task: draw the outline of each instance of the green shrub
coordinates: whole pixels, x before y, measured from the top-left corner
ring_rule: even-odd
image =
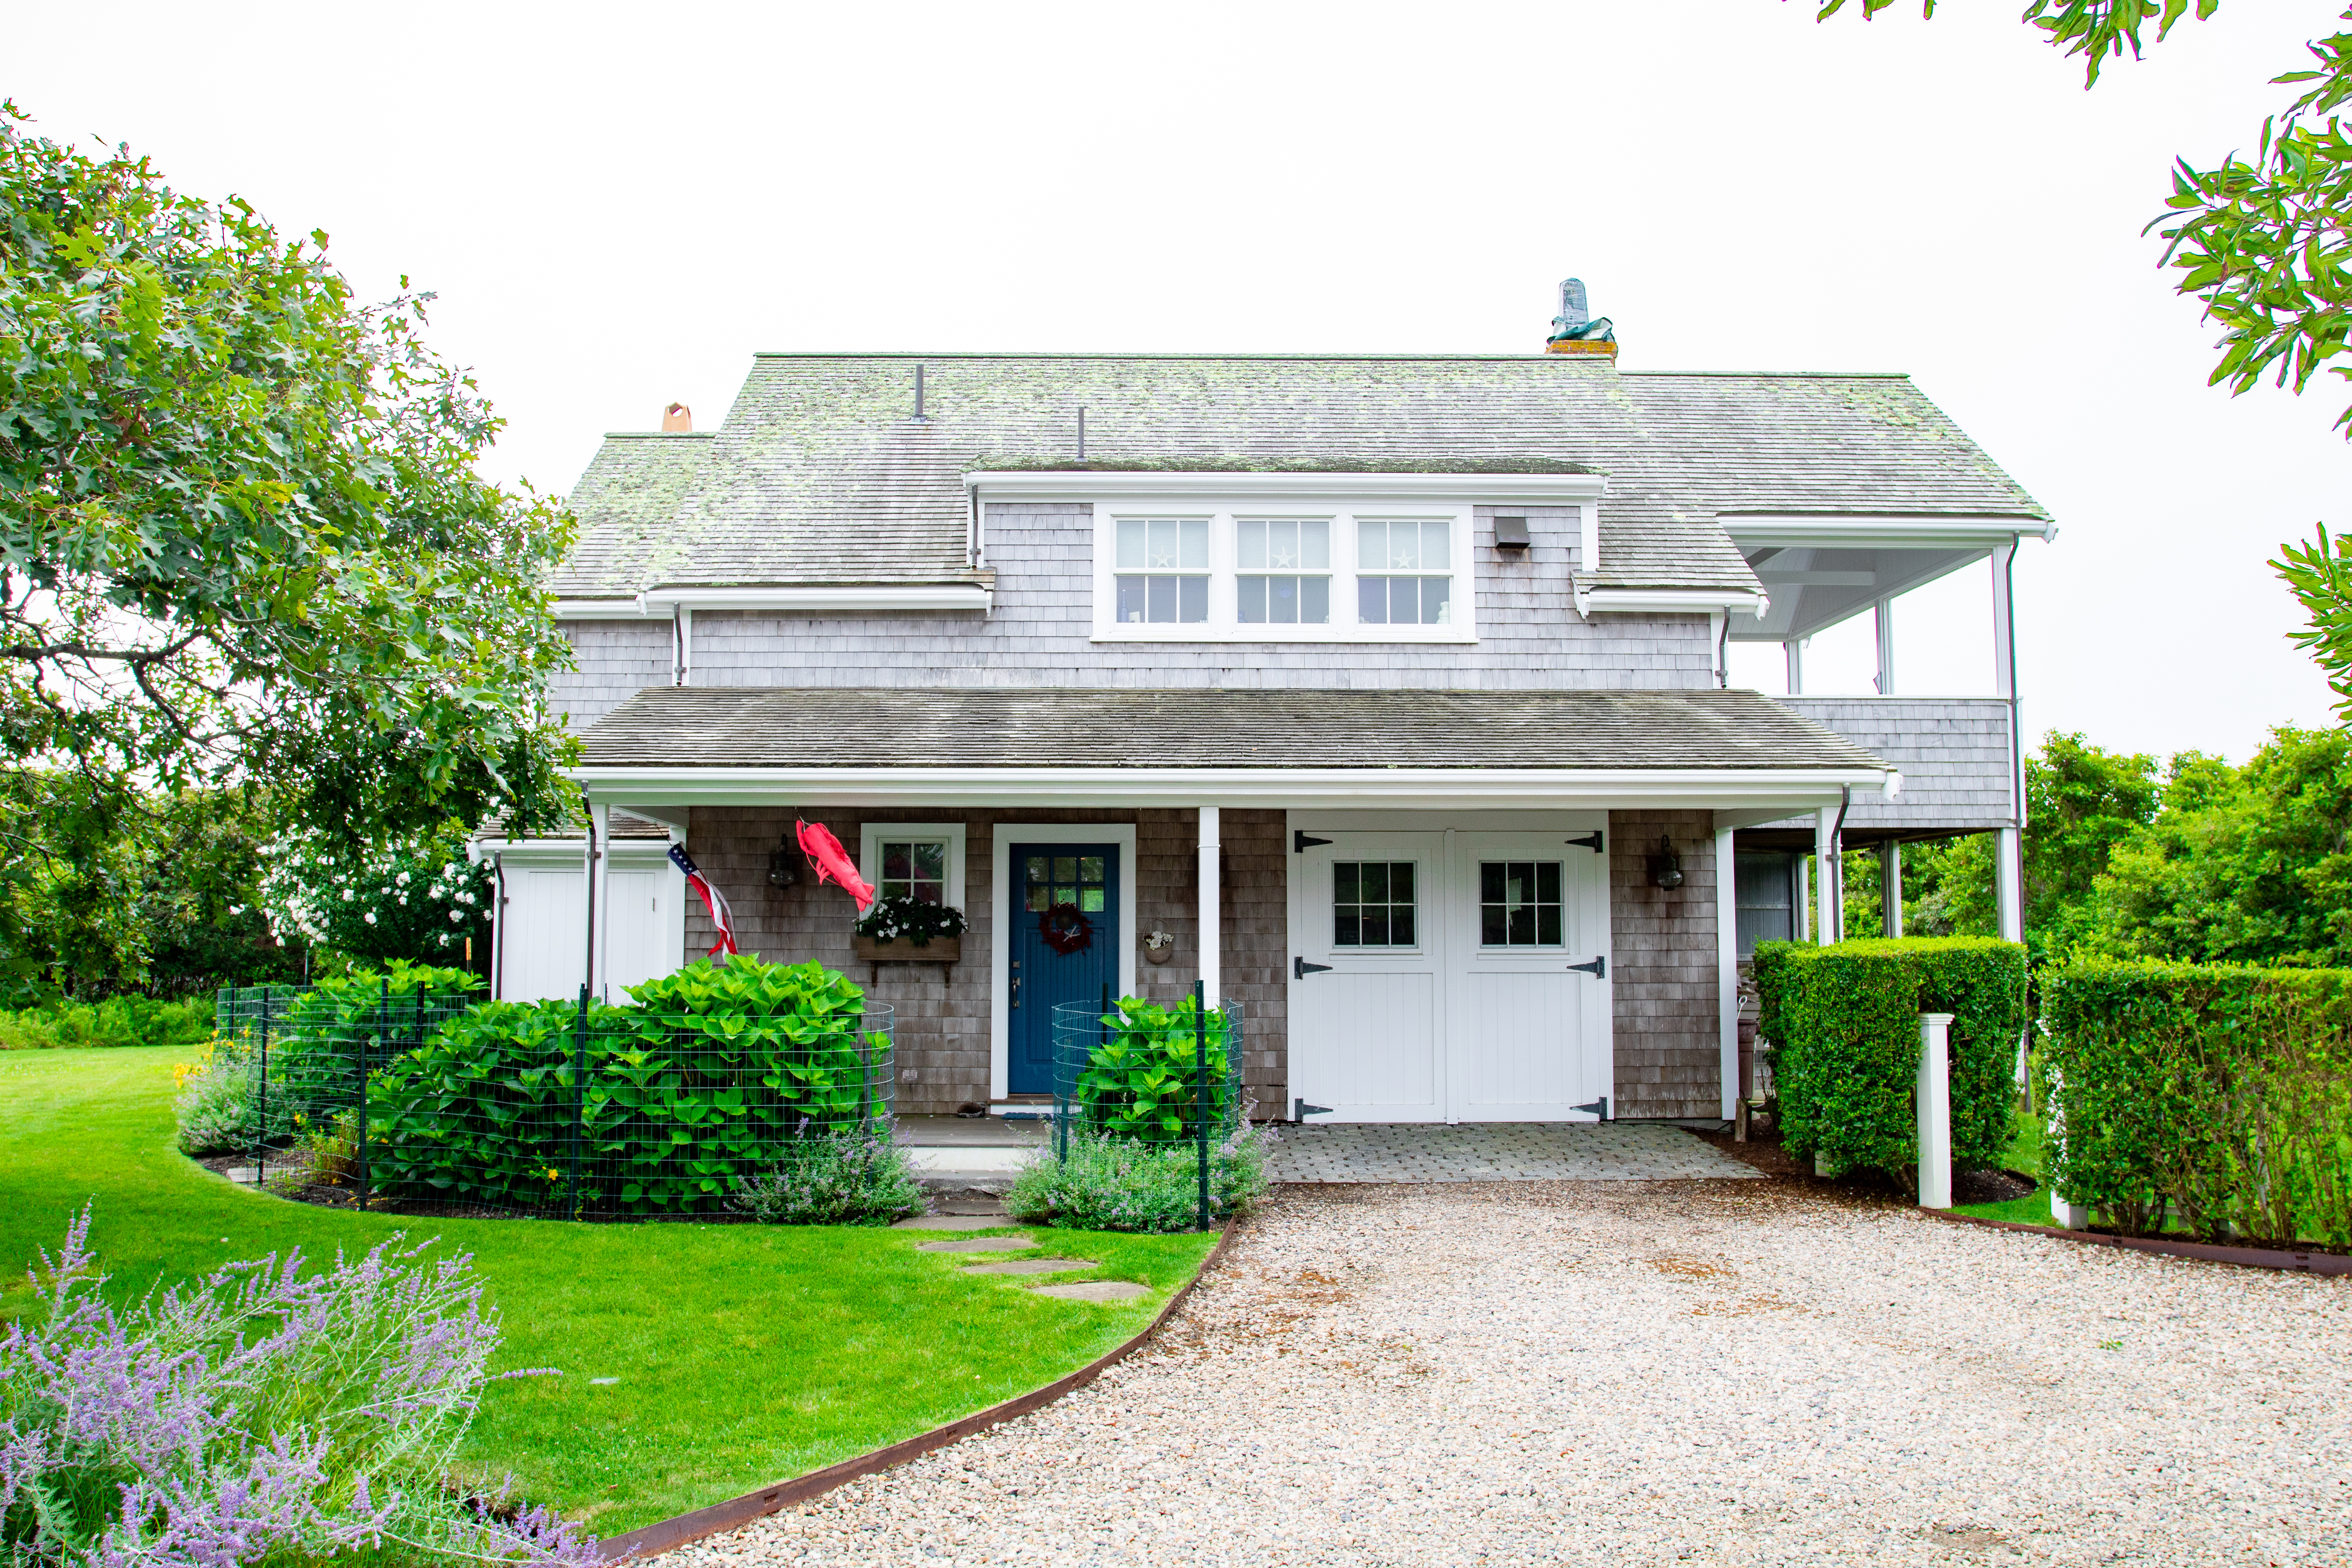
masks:
[[[370,1184],[392,1197],[541,1210],[572,1203],[575,1128],[578,1135],[578,1201],[584,1210],[636,1214],[708,1213],[725,1206],[739,1180],[776,1161],[778,1151],[805,1135],[887,1119],[890,1038],[862,1030],[866,999],[856,985],[815,963],[782,966],[737,955],[722,965],[698,964],[633,988],[634,1006],[593,1005],[587,1017],[584,1079],[574,1079],[583,1049],[576,1003],[483,1003],[436,1025],[416,1047],[394,1050],[370,1076]]]
[[[1793,1154],[1822,1154],[1837,1170],[1875,1166],[1900,1175],[1916,1164],[1916,1091],[1921,1012],[1950,1012],[1950,1094],[1953,1163],[1958,1170],[1996,1166],[2008,1144],[2017,1048],[2026,1017],[2026,954],[2023,946],[1975,937],[1848,942],[1826,947],[1769,942],[1758,946],[1754,970],[1760,998],[1759,1033],[1769,1043],[1785,1145]]]
[[[1192,1142],[1199,1135],[1205,1118],[1211,1138],[1221,1138],[1230,1124],[1235,1103],[1237,1055],[1229,1051],[1229,1038],[1238,1031],[1223,1009],[1210,1011],[1205,1027],[1205,1086],[1195,1003],[1189,997],[1172,1008],[1126,996],[1100,1018],[1097,1039],[1078,1042],[1087,1049],[1087,1064],[1076,1072],[1071,1094],[1079,1124],[1093,1133],[1160,1142]]]
[[[249,1148],[255,1136],[254,1116],[258,1079],[257,1062],[239,1042],[209,1040],[198,1047],[194,1063],[174,1063],[176,1141],[181,1152],[191,1156],[227,1153]]]
[[[1072,1129],[1065,1158],[1047,1148],[1021,1167],[1005,1198],[1007,1211],[1020,1222],[1087,1230],[1134,1232],[1175,1232],[1194,1229],[1198,1222],[1198,1158],[1196,1147],[1155,1144]],[[1210,1205],[1213,1219],[1243,1215],[1263,1199],[1267,1188],[1263,1137],[1244,1121],[1231,1137],[1209,1149]]]
[[[887,1122],[812,1133],[794,1142],[780,1159],[757,1173],[736,1176],[730,1208],[761,1223],[815,1225],[883,1225],[924,1213],[927,1203],[907,1152],[894,1144]]]
[[[2042,973],[2044,1042],[2037,1057],[2040,1083],[2053,1126],[2046,1155],[2054,1189],[2127,1231],[2156,1232],[2174,1223],[2196,1234],[2255,1237],[2284,1245],[2305,1238],[2352,1246],[2352,971],[2084,961]]]
[[[136,994],[121,994],[92,1004],[57,1003],[47,1006],[0,1014],[0,1050],[156,1046],[193,1046],[208,1038],[213,1031],[213,1007],[210,1000],[186,999],[164,1001]]]

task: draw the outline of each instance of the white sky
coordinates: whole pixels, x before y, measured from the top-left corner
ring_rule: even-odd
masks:
[[[1535,5],[115,5],[95,48],[89,12],[16,0],[0,11],[7,92],[52,135],[127,140],[192,192],[243,195],[287,230],[328,229],[339,261],[367,291],[388,294],[401,273],[438,292],[435,342],[477,372],[510,424],[493,468],[566,490],[607,428],[650,428],[672,397],[717,424],[756,349],[1536,351],[1563,275],[1582,276],[1632,369],[1905,370],[2059,518],[2061,539],[2021,552],[2019,637],[2029,730],[2077,729],[2112,747],[2248,753],[2273,723],[2326,719],[2326,687],[2284,636],[2301,616],[2263,564],[2282,541],[2338,521],[2352,456],[2329,425],[2352,389],[2229,397],[2204,385],[2215,334],[2169,287],[2140,227],[2160,206],[2173,154],[2206,162],[2252,141],[2305,37],[2330,30],[2326,0],[2236,1],[2084,94],[2080,72],[2018,23],[2019,0],[1813,24],[1811,0]],[[1906,691],[1986,689],[1985,584],[1972,574],[1900,604],[1898,675]],[[1813,690],[1867,688],[1868,620],[1816,639],[1807,673]],[[1776,647],[1734,668],[1769,690],[1780,680]]]

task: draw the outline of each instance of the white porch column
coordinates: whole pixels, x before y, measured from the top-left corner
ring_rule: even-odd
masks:
[[[1891,600],[1883,598],[1875,602],[1874,615],[1876,643],[1877,671],[1874,687],[1880,695],[1892,695],[1895,689],[1895,655]]]
[[[1788,695],[1801,695],[1803,691],[1803,650],[1805,639],[1794,638],[1783,642],[1786,663],[1786,688]]]
[[[1899,842],[1890,839],[1882,845],[1880,853],[1881,868],[1882,931],[1886,938],[1900,938],[1903,934],[1904,912],[1901,846]]]
[[[1819,942],[1826,946],[1843,940],[1842,891],[1836,851],[1835,830],[1836,809],[1824,807],[1816,812],[1815,877],[1817,890]]]
[[[1738,994],[1736,863],[1733,830],[1724,828],[1715,833],[1716,907],[1718,971],[1718,1012],[1722,1116],[1727,1121],[1736,1119],[1738,1088]]]
[[[608,889],[610,807],[598,803],[591,806],[591,826],[588,858],[590,883],[590,932],[587,981],[592,998],[599,1002],[610,1000],[604,994],[609,977],[608,946],[610,927]]]
[[[1222,1005],[1221,947],[1220,831],[1220,807],[1199,807],[1199,852],[1198,971],[1206,1007]]]
[[[1916,1089],[1918,1205],[1925,1209],[1951,1209],[1951,1138],[1948,1074],[1948,1028],[1955,1016],[1924,1012],[1918,1016],[1921,1047]]]

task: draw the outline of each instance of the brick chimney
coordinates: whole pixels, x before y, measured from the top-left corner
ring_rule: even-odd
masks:
[[[673,402],[665,408],[660,429],[666,433],[676,432],[691,433],[694,429],[690,407],[679,402]]]

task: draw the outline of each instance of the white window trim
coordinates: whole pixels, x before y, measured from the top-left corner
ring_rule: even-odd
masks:
[[[887,840],[945,840],[946,846],[945,906],[970,913],[965,903],[966,873],[966,828],[963,823],[914,823],[866,822],[861,826],[860,875],[871,886],[879,889],[881,879],[881,845]]]
[[[1008,993],[1012,873],[1010,855],[1013,843],[1110,843],[1118,846],[1121,859],[1120,897],[1117,925],[1119,995],[1136,995],[1137,826],[1132,823],[997,823],[993,825],[990,898],[991,1031],[991,1093],[992,1100],[1003,1100],[1009,1086],[1009,1021]]]
[[[1096,502],[1094,538],[1094,606],[1092,640],[1099,642],[1472,643],[1477,641],[1474,511],[1468,504],[1405,500],[1297,504],[1273,499],[1262,503]],[[1243,518],[1328,521],[1331,524],[1331,622],[1321,625],[1242,624],[1237,616],[1236,521]],[[1124,623],[1117,619],[1116,529],[1119,517],[1207,517],[1210,521],[1209,620],[1196,623]],[[1441,625],[1360,624],[1356,621],[1358,520],[1449,522],[1450,622]]]

